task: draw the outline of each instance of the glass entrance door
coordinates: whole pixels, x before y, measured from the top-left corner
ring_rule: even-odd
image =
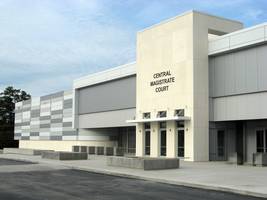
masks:
[[[178,157],[184,157],[184,130],[178,130]]]
[[[177,127],[177,153],[178,157],[184,157],[184,147],[185,149],[184,143],[185,145],[184,138],[184,121],[177,121],[176,125]]]
[[[166,156],[166,130],[161,130],[160,134],[161,136],[161,141],[160,148],[161,146],[160,151],[161,149],[160,155],[162,156]]]
[[[162,156],[166,156],[166,122],[161,122],[160,125],[160,155]]]
[[[150,155],[150,123],[146,123],[144,124],[145,132],[145,155]]]

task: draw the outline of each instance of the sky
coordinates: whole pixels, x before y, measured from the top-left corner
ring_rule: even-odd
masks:
[[[0,92],[7,86],[12,86],[25,90],[33,96],[39,96],[63,90],[71,90],[73,79],[120,65],[135,61],[136,32],[157,23],[192,9],[240,21],[247,27],[262,23],[267,22],[267,0],[0,0]]]

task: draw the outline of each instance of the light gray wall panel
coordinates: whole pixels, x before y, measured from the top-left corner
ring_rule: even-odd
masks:
[[[84,88],[78,90],[79,94],[79,98],[78,102],[79,104],[78,113],[81,114],[100,112],[107,111],[123,109],[130,108],[134,108],[136,105],[136,77],[134,76],[129,77],[112,81]]]
[[[210,57],[209,75],[210,93],[210,97],[220,97],[225,96],[242,94],[251,93],[263,91],[267,91],[267,45],[264,45],[242,50],[213,57]]]
[[[51,119],[51,123],[62,123],[63,121],[63,119],[61,118],[57,118],[59,119]]]
[[[214,72],[214,78],[215,82],[214,87],[214,94],[217,96],[225,93],[225,67],[224,69],[225,63],[225,56],[222,56],[215,59]]]
[[[215,63],[215,59],[209,59],[209,91],[210,95],[208,96],[213,96],[214,94],[214,83],[215,83],[214,79],[215,75],[214,77],[215,70],[215,66],[214,68]]]
[[[247,51],[240,51],[242,52],[237,52],[233,54],[234,58],[235,77],[236,86],[234,94],[235,93],[245,93],[246,91],[246,64],[245,59],[246,61],[245,52]],[[227,59],[229,58],[227,54],[225,57],[225,59]],[[224,95],[228,95],[226,94],[221,94]],[[227,73],[228,75],[228,72]]]
[[[40,109],[36,109],[38,110],[31,110],[31,118],[35,118],[40,116]]]
[[[30,108],[31,103],[31,99],[23,101],[23,107],[25,105],[29,105]]]
[[[214,110],[213,99],[211,98],[209,98],[209,117],[211,122],[214,118]]]
[[[266,45],[264,46],[258,47],[257,55],[258,69],[259,76],[258,82],[259,90],[267,90],[267,58],[267,47]]]
[[[75,131],[63,131],[63,136],[76,136],[77,134],[77,132]]]
[[[87,114],[79,115],[79,128],[95,128],[114,127],[133,126],[135,126],[135,124],[132,124],[126,123],[126,120],[133,119],[135,115],[135,108],[133,109],[129,109],[121,110],[111,111],[96,113]]]
[[[39,132],[30,132],[30,136],[39,136]]]
[[[257,54],[257,49],[255,48],[251,48],[253,49],[250,49],[245,52],[246,70],[246,89],[249,93],[250,92],[258,91],[258,71]]]
[[[62,140],[62,136],[50,136],[50,140]]]
[[[51,115],[54,115],[63,114],[63,110],[58,110],[54,111],[51,111]]]
[[[72,127],[72,122],[63,122],[63,127]]]
[[[224,67],[225,67],[224,75],[225,81],[223,81],[225,86],[224,94],[233,94],[235,92],[236,88],[236,83],[235,79],[236,73],[234,65],[234,58],[233,54],[229,54],[228,58],[226,60],[225,58],[225,63]]]
[[[51,118],[50,114],[49,116],[40,116],[40,120],[50,120]]]
[[[267,108],[266,104],[267,100],[267,92],[263,92],[259,93],[254,93],[248,94],[238,95],[223,97],[214,98],[212,99],[213,103],[213,107],[214,115],[210,115],[210,121],[219,121],[242,120],[265,119],[267,119]]]

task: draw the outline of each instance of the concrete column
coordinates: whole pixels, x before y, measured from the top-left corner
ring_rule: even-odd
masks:
[[[184,160],[189,161],[194,161],[194,156],[193,152],[194,148],[194,144],[193,139],[194,139],[193,134],[193,128],[192,123],[193,119],[190,121],[185,121],[185,145]]]
[[[138,123],[136,126],[136,156],[142,157],[143,155],[144,157],[144,130],[143,123]]]
[[[157,122],[152,122],[151,125],[151,149],[150,156],[153,157],[159,157],[160,155],[160,140],[159,133],[160,135],[159,130],[159,123]]]
[[[177,157],[177,135],[175,125],[175,121],[168,121],[167,124],[167,130],[166,128],[167,134],[167,157],[169,158],[173,158]]]

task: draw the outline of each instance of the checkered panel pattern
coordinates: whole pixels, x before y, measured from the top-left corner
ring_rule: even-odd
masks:
[[[72,126],[73,115],[72,112],[72,102],[73,100],[72,91],[66,91],[44,96],[38,98],[34,98],[26,101],[20,102],[16,104],[15,113],[15,136],[14,136],[16,140],[77,140],[77,130],[73,129]]]

